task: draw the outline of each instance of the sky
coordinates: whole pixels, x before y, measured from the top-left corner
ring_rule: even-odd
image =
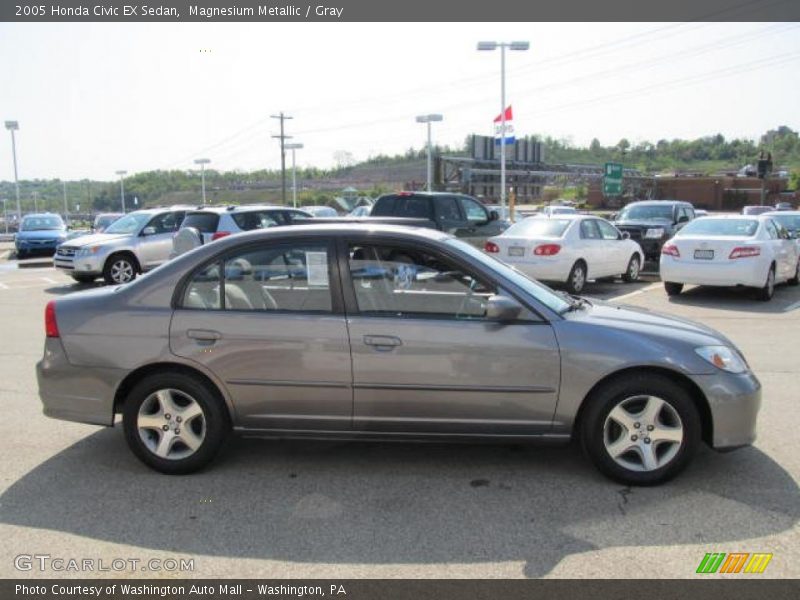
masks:
[[[440,112],[445,120],[433,125],[434,143],[460,145],[469,133],[492,135],[492,121],[500,112],[500,52],[477,52],[478,40],[529,40],[530,51],[506,53],[506,99],[513,107],[516,135],[547,135],[585,146],[594,138],[609,146],[624,137],[633,142],[719,134],[753,139],[782,124],[800,130],[799,91],[800,23],[687,23],[314,23],[0,24],[0,120],[18,120],[17,150],[20,179],[46,178],[111,180],[116,170],[191,169],[195,158],[210,158],[210,168],[248,170],[279,167],[278,122],[269,116],[283,111],[294,118],[286,122],[286,133],[305,147],[297,152],[298,166],[332,167],[336,152],[348,151],[358,160],[379,154],[395,154],[425,144],[425,126],[415,123],[415,115]],[[13,180],[10,135],[0,131],[0,180]]]

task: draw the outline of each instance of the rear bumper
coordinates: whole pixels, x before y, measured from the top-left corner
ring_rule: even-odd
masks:
[[[514,261],[504,257],[502,260],[513,266],[526,275],[535,279],[544,281],[565,282],[567,279],[573,263],[558,258],[552,259],[544,258],[536,260]]]
[[[749,372],[737,375],[721,372],[713,375],[699,375],[693,376],[694,381],[698,384],[706,396],[711,413],[713,430],[712,447],[717,450],[730,450],[751,444],[756,440],[757,415],[761,404],[761,385],[755,375]]]
[[[60,339],[54,338],[46,338],[44,356],[36,365],[39,394],[45,415],[57,419],[107,426],[112,425],[114,416],[113,410],[114,396],[119,383],[128,372],[119,369],[78,367],[69,364]]]
[[[664,256],[660,262],[660,276],[663,281],[696,285],[703,285],[727,287],[740,286],[755,287],[759,288],[765,285],[767,277],[767,267],[761,265],[759,261],[743,262],[751,259],[739,259],[725,263],[717,261],[681,261],[674,258]]]

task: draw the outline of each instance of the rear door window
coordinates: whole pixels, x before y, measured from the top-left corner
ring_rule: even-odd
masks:
[[[270,211],[249,211],[247,212],[232,213],[231,216],[238,227],[245,231],[274,227],[281,224],[276,216]]]

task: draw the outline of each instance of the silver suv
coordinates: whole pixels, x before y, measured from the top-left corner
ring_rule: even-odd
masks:
[[[55,267],[69,273],[77,282],[88,283],[102,276],[107,284],[123,284],[131,281],[140,273],[153,269],[169,259],[172,248],[172,237],[179,228],[187,211],[192,206],[174,206],[135,211],[118,219],[103,232],[79,237],[59,246],[54,259]]]

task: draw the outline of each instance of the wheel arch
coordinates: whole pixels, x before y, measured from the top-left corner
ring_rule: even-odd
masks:
[[[701,422],[701,438],[709,446],[713,446],[713,420],[710,407],[707,398],[700,388],[686,375],[678,371],[663,367],[649,366],[635,366],[622,369],[609,374],[602,378],[590,389],[581,402],[573,424],[572,433],[573,437],[578,437],[580,430],[581,422],[587,406],[591,403],[592,396],[602,387],[616,380],[635,375],[659,374],[679,385],[688,393],[698,410]]]
[[[103,262],[103,269],[105,269],[109,263],[115,256],[124,255],[130,257],[133,261],[136,270],[139,274],[143,273],[141,264],[138,258],[133,249],[129,248],[119,248],[121,249],[116,249],[110,252]]]
[[[202,371],[185,364],[172,362],[160,362],[140,366],[126,375],[117,387],[114,398],[112,415],[120,414],[126,398],[132,389],[144,378],[158,373],[175,372],[194,377],[200,380],[220,401],[225,408],[231,422],[234,422],[234,411],[231,402],[218,383]]]

